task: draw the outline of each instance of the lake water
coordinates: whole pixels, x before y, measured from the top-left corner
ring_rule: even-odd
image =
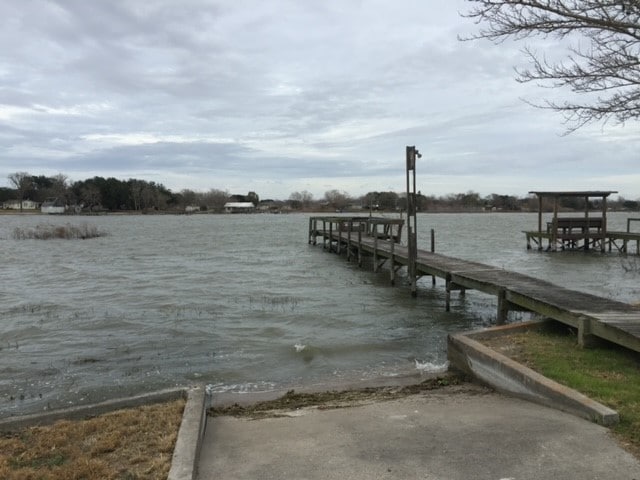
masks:
[[[162,388],[203,383],[218,391],[249,391],[409,374],[444,366],[446,359],[446,333],[485,326],[495,321],[495,299],[471,290],[461,299],[454,294],[451,312],[444,312],[444,286],[441,280],[434,288],[429,277],[419,281],[418,298],[412,298],[402,278],[398,287],[389,287],[387,270],[377,274],[307,244],[308,214],[283,215],[232,215],[49,217],[26,215],[0,215],[0,270],[3,281],[0,296],[0,417],[86,403]],[[428,248],[430,228],[436,231],[436,251],[525,273],[568,287],[628,302],[640,301],[637,262],[614,254],[565,252],[550,254],[526,250],[523,230],[537,226],[537,214],[503,214],[425,214],[418,217],[420,247]],[[94,225],[108,235],[90,240],[14,240],[13,229],[64,223]],[[626,229],[626,215],[612,214],[609,218],[610,229]]]

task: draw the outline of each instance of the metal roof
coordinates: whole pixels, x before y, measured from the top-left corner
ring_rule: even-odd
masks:
[[[606,197],[612,194],[618,193],[618,191],[529,191],[530,194],[534,194],[540,197]]]
[[[224,208],[255,208],[255,205],[251,202],[227,202],[224,206]]]

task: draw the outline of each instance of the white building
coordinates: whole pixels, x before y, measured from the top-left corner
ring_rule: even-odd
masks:
[[[251,202],[227,202],[224,206],[225,213],[250,213],[255,211],[255,205]]]
[[[41,212],[47,214],[65,214],[66,209],[65,203],[60,199],[56,197],[56,198],[51,197],[46,199],[41,206]]]
[[[3,202],[2,207],[4,209],[17,210],[21,210],[20,200],[11,200]],[[22,200],[22,210],[35,210],[38,208],[38,204],[31,200]]]

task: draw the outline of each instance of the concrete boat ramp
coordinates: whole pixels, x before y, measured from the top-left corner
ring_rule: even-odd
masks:
[[[563,479],[640,479],[640,463],[616,444],[605,428],[562,412],[498,394],[482,387],[469,384],[462,387],[448,387],[429,393],[335,409],[307,408],[260,420],[229,417],[209,417],[202,447],[197,478],[201,480],[256,479],[344,479],[507,480],[558,478]]]

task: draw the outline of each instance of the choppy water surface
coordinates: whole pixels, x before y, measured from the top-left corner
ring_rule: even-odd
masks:
[[[441,282],[433,288],[430,279],[421,279],[418,299],[411,298],[406,287],[389,287],[387,272],[374,274],[307,244],[307,215],[242,215],[51,217],[0,216],[0,270],[3,281],[0,293],[0,416],[55,408],[166,387],[204,382],[219,390],[256,390],[408,373],[446,362],[446,333],[483,326],[495,319],[495,299],[474,291],[452,302],[452,312],[444,312],[444,288]],[[427,249],[430,227],[436,230],[436,251],[527,273],[561,285],[625,301],[640,301],[637,267],[617,254],[543,253],[526,251],[523,231],[537,225],[536,214],[443,214],[419,216],[420,240]],[[95,225],[109,235],[91,240],[14,240],[13,228],[66,223]],[[612,214],[609,228],[624,230],[626,216]]]

